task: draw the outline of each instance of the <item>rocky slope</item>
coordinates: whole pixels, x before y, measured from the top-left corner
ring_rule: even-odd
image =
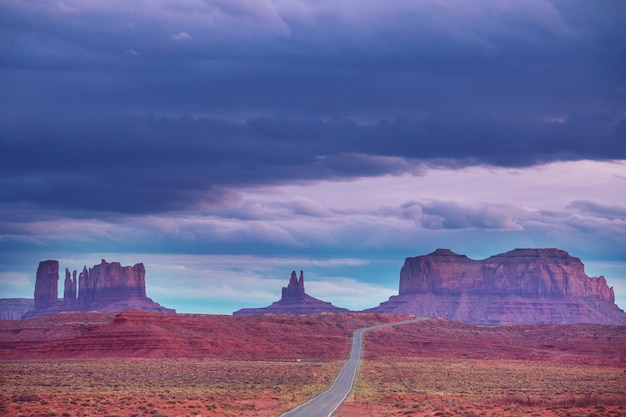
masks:
[[[69,269],[65,268],[63,299],[58,299],[59,263],[55,260],[41,261],[37,270],[34,296],[34,308],[23,315],[24,319],[38,317],[68,311],[104,311],[117,312],[129,309],[137,309],[147,311],[167,313],[174,313],[175,311],[161,306],[146,296],[145,277],[145,269],[143,264],[139,263],[133,266],[123,266],[118,262],[107,263],[104,259],[100,263],[88,269],[85,266],[77,278],[77,271],[70,273]]]
[[[384,359],[395,356],[404,357],[492,360],[534,361],[555,363],[626,367],[626,326],[614,325],[575,324],[563,325],[541,325],[537,324],[523,325],[490,326],[461,323],[440,318],[430,318],[411,325],[395,326],[366,333],[365,338],[366,348],[364,355],[366,359]]]
[[[312,315],[280,315],[268,314],[249,317],[237,317],[220,315],[166,314],[130,310],[119,313],[93,312],[70,312],[18,321],[0,321],[0,360],[65,358],[69,359],[117,357],[126,358],[209,358],[243,360],[343,360],[347,355],[353,330],[370,325],[405,320],[405,316],[355,313],[337,314],[324,313]]]
[[[332,304],[312,297],[305,293],[303,271],[300,272],[300,276],[298,279],[294,270],[292,272],[288,286],[282,288],[282,295],[281,299],[264,308],[245,308],[234,312],[233,315],[238,316],[246,316],[271,313],[276,314],[311,314],[325,312],[348,312],[349,310],[333,306]]]
[[[588,277],[580,260],[559,249],[518,249],[483,260],[473,260],[446,249],[439,249],[429,255],[407,258],[400,272],[399,294],[369,311],[376,312],[389,312],[430,317],[441,317],[462,322],[486,324],[538,323],[555,324],[578,323],[613,324],[626,324],[626,314],[615,305],[613,289],[609,288],[604,277]]]
[[[269,314],[245,317],[187,314],[164,314],[139,311],[126,311],[121,313],[91,312],[70,312],[20,321],[0,321],[0,361],[28,359],[145,358],[175,359],[184,358],[227,360],[285,360],[296,361],[343,360],[347,355],[353,330],[363,327],[406,320],[408,316],[358,313],[299,315],[279,315]],[[387,359],[393,356],[497,360],[506,359],[625,367],[626,363],[626,326],[584,325],[539,325],[483,326],[460,323],[437,318],[400,326],[379,329],[366,333],[364,357],[368,359]]]

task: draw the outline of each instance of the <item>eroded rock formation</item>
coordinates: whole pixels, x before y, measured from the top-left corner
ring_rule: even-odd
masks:
[[[559,249],[518,249],[483,260],[473,260],[446,249],[439,249],[429,255],[407,258],[400,272],[399,293],[377,307],[367,311],[400,313],[431,317],[442,317],[463,322],[489,324],[522,323],[573,323],[626,324],[626,314],[615,304],[613,288],[609,288],[604,277],[587,277],[582,261]]]
[[[63,311],[88,311],[93,310],[118,312],[128,309],[136,309],[155,312],[174,313],[174,310],[165,308],[156,303],[146,296],[145,277],[145,269],[143,264],[139,263],[133,266],[123,266],[118,262],[107,263],[104,259],[100,263],[88,269],[84,267],[77,280],[77,270],[71,274],[69,269],[65,269],[63,300],[58,299],[59,262],[54,260],[44,261],[39,264],[36,280],[34,298],[34,309],[24,314],[23,318],[29,318],[53,314]]]
[[[58,271],[59,265],[58,261],[54,260],[47,260],[39,263],[39,264],[36,274],[36,281],[34,293],[35,304],[35,309],[40,310],[53,306],[58,301],[58,285],[59,275]]]
[[[305,293],[303,271],[300,271],[300,275],[297,279],[296,271],[292,271],[288,286],[282,288],[282,295],[281,299],[264,308],[245,308],[234,312],[233,315],[238,316],[246,316],[271,313],[276,314],[311,314],[323,312],[348,312],[348,309],[336,307],[330,303],[312,297]]]
[[[76,270],[73,271],[73,277],[70,273],[69,269],[67,267],[65,270],[65,275],[66,275],[64,283],[64,303],[75,303],[77,298],[77,289]]]
[[[304,282],[303,271],[300,271],[300,278],[298,279],[296,275],[296,271],[292,271],[291,275],[290,280],[287,287],[282,287],[282,295],[281,300],[301,300],[305,298]]]
[[[96,300],[99,302],[113,302],[131,298],[146,298],[145,281],[145,269],[143,264],[139,263],[133,266],[123,266],[118,262],[107,263],[103,258],[102,263],[92,267],[88,271],[85,267],[79,279],[80,285],[78,293],[78,299],[79,303],[90,303]]]

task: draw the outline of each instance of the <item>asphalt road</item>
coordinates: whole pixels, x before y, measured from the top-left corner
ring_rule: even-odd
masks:
[[[359,329],[354,332],[351,352],[348,360],[344,365],[333,383],[327,390],[305,403],[281,415],[280,417],[330,417],[344,401],[352,389],[359,363],[362,347],[362,334],[367,331],[378,328],[400,325],[417,321],[420,319],[411,320],[394,323],[373,326]]]

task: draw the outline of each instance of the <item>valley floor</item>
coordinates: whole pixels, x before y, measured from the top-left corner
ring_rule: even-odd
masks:
[[[366,315],[263,316],[247,318],[222,316],[164,315],[130,312],[117,315],[64,315],[19,322],[0,322],[0,416],[34,417],[276,417],[327,388],[343,364],[353,330],[377,323],[405,320],[402,316]],[[355,389],[334,416],[341,417],[388,417],[392,416],[435,417],[626,417],[626,326],[565,325],[475,326],[435,318],[408,325],[372,330],[364,337],[364,350]]]
[[[90,360],[21,361],[0,363],[0,415],[34,417],[175,417],[276,416],[311,397],[327,387],[342,364],[338,361],[316,362],[214,361],[117,359],[100,361]],[[524,361],[493,361],[454,359],[389,358],[382,360],[367,360],[362,363],[354,392],[337,412],[338,417],[361,416],[380,417],[397,416],[466,417],[543,416],[566,417],[626,417],[626,375],[623,369],[607,366],[549,364]]]
[[[198,416],[276,416],[326,388],[343,362],[288,362],[153,360],[125,359],[121,360],[39,361],[0,362],[0,415],[30,417],[48,416],[83,417]]]

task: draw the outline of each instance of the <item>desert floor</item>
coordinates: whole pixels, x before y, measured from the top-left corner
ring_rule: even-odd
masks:
[[[314,395],[330,383],[342,362],[289,362],[157,360],[124,359],[120,360],[66,360],[5,362],[1,364],[0,414],[10,416],[118,417],[163,416],[275,416]],[[384,360],[367,360],[362,363],[355,389],[350,397],[338,411],[336,416],[506,416],[613,417],[626,416],[626,375],[623,368],[539,363],[524,361],[495,361],[446,359],[388,358]]]
[[[325,388],[341,366],[341,362],[304,363],[300,362],[210,361],[122,359],[124,360],[34,361],[6,362],[1,364],[0,415],[29,417],[42,416],[116,417],[163,416],[276,416]]]
[[[114,316],[65,315],[20,322],[0,322],[0,415],[28,417],[170,417],[277,416],[327,388],[342,365],[353,329],[381,321],[396,321],[400,318],[358,315],[335,315],[240,318],[212,316],[166,316],[133,312]],[[435,318],[414,324],[370,331],[365,337],[362,360],[355,388],[335,416],[412,416],[416,417],[477,416],[626,417],[626,326],[552,325],[506,326],[472,326]]]

